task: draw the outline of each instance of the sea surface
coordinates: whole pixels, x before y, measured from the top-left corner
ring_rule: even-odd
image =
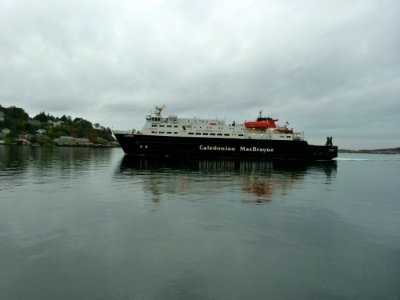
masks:
[[[65,148],[48,148],[0,145],[0,299],[241,299],[400,299],[400,155],[341,154],[335,162],[320,162],[307,164],[291,163],[201,160],[183,161],[134,159],[125,157],[121,149]]]

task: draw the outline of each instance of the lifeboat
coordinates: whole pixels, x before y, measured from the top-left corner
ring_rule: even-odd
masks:
[[[277,127],[275,122],[279,121],[276,119],[277,120],[270,118],[258,118],[257,121],[253,121],[245,122],[245,124],[244,124],[246,128],[263,129],[271,128],[275,128]]]
[[[278,131],[276,132],[288,134],[293,134],[293,130],[286,127],[280,127],[276,129]]]
[[[260,110],[259,115],[256,121],[252,121],[246,122],[244,124],[246,128],[259,129],[277,128],[276,123],[274,123],[278,121],[277,119],[273,119],[269,117],[263,117],[262,114],[262,110],[261,112]]]
[[[245,122],[245,126],[246,128],[263,129],[272,128],[276,128],[275,120],[270,120],[272,121],[266,120],[268,121],[255,121]]]

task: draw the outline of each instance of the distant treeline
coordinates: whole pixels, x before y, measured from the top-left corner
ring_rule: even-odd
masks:
[[[97,123],[93,124],[89,121],[82,118],[74,118],[64,115],[60,117],[56,117],[44,112],[39,113],[32,118],[21,108],[13,106],[7,108],[0,105],[0,137],[8,143],[12,142],[18,139],[27,139],[30,143],[45,144],[52,143],[53,140],[62,136],[68,136],[76,138],[88,138],[92,143],[99,144],[107,144],[115,141],[110,128],[104,128]]]

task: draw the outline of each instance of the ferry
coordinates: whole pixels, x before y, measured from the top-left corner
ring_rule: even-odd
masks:
[[[277,125],[278,119],[263,116],[261,110],[257,119],[239,124],[233,122],[229,124],[220,119],[180,118],[175,115],[164,116],[163,111],[166,105],[156,106],[153,112],[145,117],[145,124],[141,130],[113,131],[114,135],[126,154],[139,157],[203,158],[244,159],[271,160],[331,160],[337,157],[338,148],[332,144],[332,137],[328,137],[325,145],[310,145],[304,138],[304,133],[295,131],[288,127],[288,122],[283,126]]]

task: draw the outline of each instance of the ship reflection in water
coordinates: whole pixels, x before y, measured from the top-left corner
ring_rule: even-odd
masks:
[[[138,158],[125,155],[121,161],[115,176],[125,180],[128,175],[132,177],[132,184],[140,182],[143,186],[145,193],[150,193],[153,203],[159,203],[163,195],[176,195],[199,194],[217,198],[222,194],[226,197],[231,197],[233,202],[237,197],[242,204],[267,204],[276,197],[287,195],[293,190],[302,189],[302,185],[307,184],[307,180],[312,180],[315,175],[328,184],[336,177],[337,166],[336,161],[313,162],[281,161],[246,161],[224,160],[207,160],[197,159],[189,160]]]

